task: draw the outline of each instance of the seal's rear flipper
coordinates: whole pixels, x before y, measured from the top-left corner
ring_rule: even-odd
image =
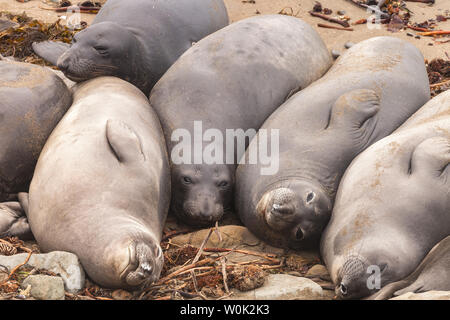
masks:
[[[411,166],[411,174],[422,172],[427,175],[432,174],[437,177],[450,177],[450,139],[439,136],[427,139],[417,146],[412,155]]]
[[[329,126],[335,125],[358,129],[364,126],[366,122],[374,117],[378,112],[380,108],[380,98],[375,91],[368,89],[356,89],[358,90],[353,90],[342,95],[337,99],[331,111],[330,123]]]
[[[51,41],[45,41],[40,43],[34,42],[32,45],[33,51],[40,57],[50,63],[56,66],[59,57],[66,51],[70,48],[70,44],[65,43],[61,42]]]
[[[112,150],[119,162],[123,163],[128,162],[132,162],[138,160],[145,160],[144,154],[143,154],[141,141],[139,137],[135,131],[125,123],[119,120],[108,120],[106,126],[106,134],[107,140]]]
[[[11,236],[16,236],[23,240],[31,239],[32,235],[25,213],[19,202],[8,202],[4,203],[0,203],[0,237]]]

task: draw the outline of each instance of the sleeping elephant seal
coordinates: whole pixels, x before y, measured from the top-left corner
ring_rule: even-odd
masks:
[[[261,169],[265,165],[240,165],[237,170],[236,208],[243,223],[255,234],[274,246],[300,248],[318,246],[321,234],[330,217],[338,184],[348,165],[361,152],[376,141],[390,134],[430,98],[429,84],[423,57],[419,50],[409,43],[392,37],[376,37],[355,45],[340,57],[325,76],[291,98],[268,118],[245,153],[252,154],[260,145],[261,132],[279,129],[279,171],[273,175],[261,175]],[[274,144],[269,140],[268,145]]]
[[[52,133],[39,158],[30,188],[27,204],[23,197],[18,198],[26,209],[31,230],[43,251],[68,251],[77,255],[90,278],[99,284],[108,287],[133,287],[158,278],[163,264],[163,255],[159,244],[170,201],[170,174],[162,130],[156,114],[151,108],[145,95],[132,85],[115,77],[101,77],[80,84],[75,91],[73,105]]]
[[[399,296],[409,292],[418,293],[435,290],[440,291],[450,291],[450,235],[434,247],[417,268],[414,272],[404,279],[387,285],[367,299],[374,300],[379,300],[391,298],[393,296]]]
[[[44,67],[1,59],[0,64],[0,202],[11,199],[11,195],[28,189],[38,157],[49,135],[70,106],[72,101],[71,93],[60,78]],[[0,234],[4,231],[0,229]]]
[[[308,24],[297,18],[280,15],[264,15],[241,20],[203,39],[186,52],[168,71],[155,86],[150,96],[151,105],[156,109],[162,123],[172,162],[172,179],[173,193],[171,211],[186,223],[198,226],[212,223],[220,219],[225,212],[231,209],[232,204],[235,169],[239,153],[243,153],[251,137],[270,114],[285,101],[290,94],[305,87],[325,73],[332,63],[332,59],[325,45],[317,33]]]
[[[413,272],[431,249],[440,241],[450,234],[450,90],[434,98],[424,106],[402,126],[392,134],[372,146],[355,159],[346,172],[341,182],[330,222],[325,231],[321,240],[321,252],[339,296],[346,298],[356,298],[368,296],[387,284],[403,279]]]
[[[33,49],[37,55],[57,66],[69,79],[78,82],[100,76],[115,76],[132,83],[147,94],[159,79],[181,54],[191,47],[192,43],[228,25],[228,16],[223,0],[108,0],[99,12],[90,26],[75,35],[71,45],[60,42],[47,41],[33,44]]]

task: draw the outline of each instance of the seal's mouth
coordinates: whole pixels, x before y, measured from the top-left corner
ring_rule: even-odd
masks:
[[[76,75],[72,73],[69,72],[71,71],[66,70],[65,72],[64,70],[64,75],[69,79],[75,82],[82,82],[91,79],[90,77],[87,77]]]

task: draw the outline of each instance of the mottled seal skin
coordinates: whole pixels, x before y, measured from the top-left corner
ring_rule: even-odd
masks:
[[[391,133],[430,98],[429,84],[422,53],[410,43],[391,37],[376,37],[355,45],[339,58],[325,76],[292,97],[267,119],[259,131],[279,129],[279,171],[274,175],[261,175],[261,164],[253,165],[247,164],[239,165],[236,175],[236,209],[242,221],[253,233],[274,246],[296,248],[318,247],[321,234],[330,217],[338,184],[347,167],[355,157],[373,143]],[[250,144],[246,154],[253,152],[258,146],[256,137]]]
[[[75,35],[71,45],[49,41],[33,44],[33,49],[39,56],[56,65],[62,70],[69,79],[78,82],[100,76],[115,76],[132,83],[147,94],[159,79],[181,54],[191,47],[192,43],[228,25],[228,16],[223,0],[108,0],[99,12],[90,26]]]
[[[321,253],[339,295],[344,298],[357,298],[369,296],[385,285],[403,279],[413,272],[433,246],[450,234],[450,90],[432,99],[391,135],[379,141],[357,157],[349,167],[341,181],[331,219],[321,239]],[[369,267],[378,269],[380,273],[380,286],[372,287],[374,271],[368,272]],[[371,289],[367,284],[369,280]]]
[[[12,194],[27,190],[39,155],[49,135],[70,106],[72,101],[71,93],[61,79],[46,68],[35,65],[5,60],[0,60],[0,198],[0,202],[9,200]]]
[[[450,291],[450,235],[434,247],[417,268],[414,272],[404,279],[387,285],[373,295],[368,298],[370,300],[379,300],[388,299],[394,296],[399,296],[409,292],[418,293],[435,290],[440,291]]]
[[[170,171],[162,130],[156,114],[151,108],[145,95],[132,85],[120,79],[112,77],[100,77],[80,84],[75,90],[73,105],[52,133],[39,158],[30,188],[27,205],[23,197],[18,196],[24,207],[28,206],[27,215],[31,229],[41,249],[48,252],[57,250],[72,252],[77,255],[90,278],[99,284],[108,287],[133,287],[158,280],[163,262],[162,251],[159,244],[170,201]]]
[[[156,109],[162,123],[170,155],[177,142],[172,141],[172,133],[177,129],[187,129],[192,135],[195,121],[201,121],[203,131],[210,129],[218,129],[226,140],[226,129],[257,130],[268,116],[285,101],[290,94],[310,84],[324,74],[332,64],[332,59],[325,45],[319,36],[308,24],[297,18],[280,15],[264,15],[241,20],[203,39],[186,52],[168,71],[155,86],[150,96],[151,105]],[[198,226],[212,223],[221,219],[224,213],[232,209],[233,199],[234,176],[237,160],[230,164],[185,164],[172,164],[172,181],[173,191],[171,211],[186,223]],[[222,153],[226,154],[225,146]]]

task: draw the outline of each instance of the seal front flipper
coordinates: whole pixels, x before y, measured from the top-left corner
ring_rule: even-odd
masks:
[[[376,124],[376,115],[380,109],[380,98],[375,91],[367,89],[358,89],[346,93],[340,96],[336,101],[332,108],[329,123],[326,129],[331,129],[335,128],[339,130],[342,129],[351,135],[353,139],[357,141],[359,146],[360,144],[363,149],[366,144],[371,142],[370,136],[371,137]]]
[[[427,139],[417,146],[412,155],[411,164],[409,171],[411,174],[418,173],[424,173],[426,176],[431,174],[436,177],[444,177],[446,182],[450,184],[450,139],[439,136]]]
[[[118,161],[122,163],[138,161],[144,161],[145,159],[140,138],[137,134],[132,128],[122,121],[118,120],[108,120],[106,126],[106,137],[109,144]]]
[[[11,236],[16,236],[22,239],[26,240],[32,238],[31,231],[26,217],[22,207],[19,202],[6,202],[4,203],[0,203],[0,237]]]
[[[29,198],[28,193],[24,192],[20,192],[18,195],[18,199],[21,207],[26,216],[28,217],[29,203]]]
[[[51,41],[38,42],[40,43],[34,42],[32,45],[33,51],[40,57],[50,63],[56,66],[59,57],[70,48],[70,44],[65,43],[61,42]]]

